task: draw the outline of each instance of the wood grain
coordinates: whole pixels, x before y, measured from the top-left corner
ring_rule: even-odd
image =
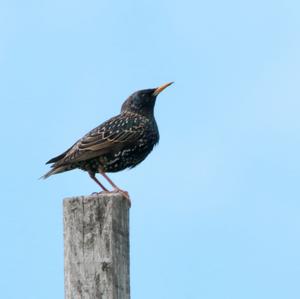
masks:
[[[65,268],[65,299],[130,299],[129,266],[129,205],[127,200],[119,193],[104,193],[88,196],[83,196],[64,199],[64,238],[65,260],[64,264]]]

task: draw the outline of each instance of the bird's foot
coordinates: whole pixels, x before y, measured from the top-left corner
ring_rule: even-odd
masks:
[[[93,192],[90,194],[91,196],[96,195],[107,193],[109,191],[101,191],[99,192]]]
[[[94,192],[90,194],[91,196],[95,195],[111,193],[121,193],[125,198],[125,200],[127,200],[130,208],[131,206],[131,202],[130,197],[128,192],[121,189],[115,189],[111,191],[106,191]]]
[[[112,191],[110,192],[115,193],[121,193],[125,198],[128,202],[130,208],[131,206],[131,202],[130,197],[128,192],[118,188],[116,188]]]

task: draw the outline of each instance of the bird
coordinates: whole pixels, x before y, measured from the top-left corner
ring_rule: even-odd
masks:
[[[157,97],[162,91],[174,82],[170,82],[155,88],[139,90],[130,95],[122,105],[120,113],[104,122],[86,134],[63,153],[47,161],[46,164],[51,164],[51,170],[44,174],[41,178],[45,179],[55,174],[61,173],[75,169],[80,169],[87,172],[92,180],[96,182],[103,192],[119,192],[123,193],[130,203],[128,192],[121,189],[105,174],[121,171],[127,168],[132,168],[136,166],[144,160],[159,142],[159,130],[154,115],[154,109]],[[112,186],[113,190],[109,191],[96,177],[96,173],[101,174],[108,182]]]

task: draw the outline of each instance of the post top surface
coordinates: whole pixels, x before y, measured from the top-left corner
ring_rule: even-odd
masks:
[[[128,202],[127,198],[122,194],[120,193],[112,193],[104,192],[102,193],[96,193],[88,195],[75,196],[71,197],[67,197],[63,199],[64,204],[68,204],[78,202],[89,202],[95,200],[112,201],[112,200],[117,201],[121,201]]]

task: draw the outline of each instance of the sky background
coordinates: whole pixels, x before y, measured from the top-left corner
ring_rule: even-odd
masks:
[[[222,1],[134,0],[125,1],[93,0],[83,1],[39,0],[33,1],[1,0],[0,5],[0,122],[1,154],[0,281],[1,299],[44,299],[63,298],[63,246],[62,201],[64,197],[89,194],[99,189],[86,173],[78,170],[52,177],[45,181],[37,179],[49,169],[43,163],[62,152],[88,131],[118,112],[123,101],[135,90],[155,87],[170,81],[176,82],[158,97],[155,113],[161,136],[160,144],[146,160],[135,169],[111,175],[112,179],[131,194],[131,285],[132,299],[267,299],[300,299],[300,157],[300,88],[300,33],[299,1],[283,0]]]

